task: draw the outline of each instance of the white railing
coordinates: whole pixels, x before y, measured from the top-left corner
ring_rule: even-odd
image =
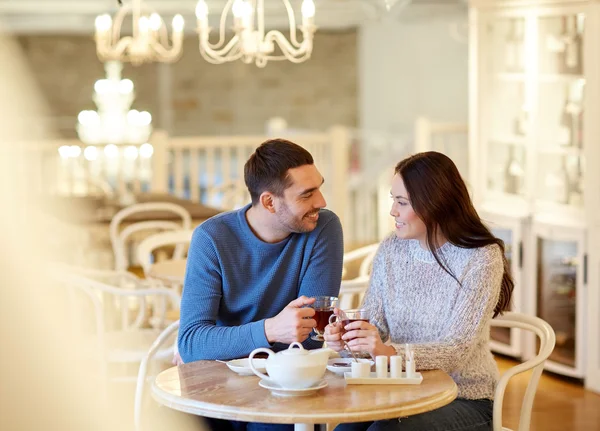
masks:
[[[9,150],[27,158],[33,168],[26,172],[21,171],[19,181],[35,192],[68,195],[111,195],[122,196],[128,193],[149,192],[168,193],[225,209],[232,209],[246,204],[250,199],[243,181],[243,166],[248,157],[267,136],[171,137],[159,130],[152,134],[151,142],[153,155],[137,146],[132,148],[98,146],[92,155],[79,140],[60,140],[32,142],[11,145]],[[371,133],[335,126],[324,132],[304,132],[291,135],[290,139],[309,150],[326,181],[323,190],[329,208],[336,212],[342,221],[346,245],[353,246],[380,241],[393,227],[390,215],[389,188],[394,166],[397,162],[413,152],[431,150],[445,152],[464,170],[467,165],[466,124],[435,123],[420,117],[416,122],[414,133],[402,136]]]
[[[257,146],[268,138],[267,136],[171,137],[159,130],[151,136],[152,154],[140,146],[102,146],[89,147],[77,140],[56,140],[14,143],[9,147],[2,148],[27,159],[34,168],[21,174],[29,189],[37,193],[50,193],[70,196],[83,195],[110,195],[123,196],[129,193],[146,192],[169,193],[225,209],[235,208],[248,203],[250,199],[243,181],[243,165]],[[349,167],[349,132],[345,127],[334,126],[325,132],[313,132],[294,135],[291,139],[311,152],[318,168],[326,180],[323,189],[329,208],[338,213],[343,224],[347,205],[347,190]]]
[[[445,154],[454,161],[465,180],[469,179],[469,159],[468,136],[468,125],[465,123],[434,122],[426,118],[420,117],[416,119],[415,128],[415,152],[432,151],[437,151]]]
[[[397,162],[413,153],[433,150],[446,154],[456,163],[464,179],[468,180],[468,126],[463,123],[440,123],[421,117],[416,120],[413,134],[387,136],[380,133],[372,134],[361,132],[364,147],[373,149],[364,159],[360,170],[352,174],[348,197],[349,207],[347,225],[355,244],[367,244],[379,241],[393,230],[393,220],[390,215],[391,201],[389,196],[391,179]]]
[[[347,238],[351,238],[354,246],[369,244],[379,241],[391,229],[385,217],[389,218],[389,186],[394,168],[389,166],[391,162],[401,160],[413,151],[413,133],[399,134],[388,134],[380,132],[361,130],[352,130],[351,137],[352,149],[354,154],[360,154],[360,159],[355,164],[355,169],[351,172],[348,190],[348,199],[347,222],[345,233]]]
[[[231,208],[250,202],[243,179],[243,166],[250,155],[259,144],[269,138],[265,136],[247,136],[171,138],[162,135],[157,137],[166,141],[161,143],[155,138],[154,166],[151,190],[157,192],[167,192],[182,197],[226,208]],[[347,129],[337,126],[325,132],[305,133],[293,136],[291,140],[309,150],[313,156],[316,165],[325,179],[323,190],[329,208],[336,212],[344,224],[344,210],[347,206],[347,194],[342,192],[347,188],[348,179],[349,135]]]
[[[85,195],[110,195],[127,190],[135,192],[149,189],[152,175],[152,158],[139,157],[140,146],[119,147],[115,146],[104,146],[86,147],[80,140],[60,140],[56,139],[13,143],[2,147],[13,156],[27,158],[29,171],[23,174],[23,178],[29,190],[35,193],[46,193],[70,196]]]

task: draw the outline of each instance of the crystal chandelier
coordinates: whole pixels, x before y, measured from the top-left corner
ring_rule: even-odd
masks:
[[[152,119],[151,114],[145,111],[129,110],[134,99],[134,86],[131,80],[121,78],[122,63],[115,61],[105,63],[106,79],[97,80],[94,86],[94,94],[93,99],[99,111],[87,110],[81,111],[78,116],[77,132],[81,141],[88,145],[123,144],[141,144],[147,142],[152,131],[151,123]]]
[[[109,14],[100,15],[96,18],[95,25],[96,31],[95,35],[98,57],[103,61],[117,60],[124,62],[130,62],[135,65],[139,65],[145,62],[163,62],[168,63],[176,61],[181,55],[182,49],[184,21],[181,15],[175,15],[172,21],[171,45],[169,47],[169,39],[167,27],[160,15],[142,4],[141,0],[132,0],[129,4],[121,7],[114,18],[114,23]],[[121,37],[121,29],[124,19],[129,13],[132,18],[132,36]]]
[[[315,5],[313,0],[303,0],[301,8],[302,22],[298,29],[302,32],[302,42],[298,41],[296,34],[296,24],[295,15],[289,0],[280,0],[285,6],[289,23],[289,41],[280,31],[272,30],[265,33],[265,19],[264,0],[228,0],[221,14],[219,29],[219,41],[215,44],[208,42],[211,29],[208,24],[208,7],[205,0],[199,0],[196,7],[197,29],[199,36],[199,48],[202,56],[211,63],[219,64],[240,59],[247,64],[254,62],[258,67],[264,67],[269,60],[288,60],[294,63],[300,63],[310,58],[313,46],[313,36],[316,29],[314,25]],[[233,16],[233,30],[234,34],[226,44],[225,37],[227,18],[230,10]],[[274,52],[277,46],[281,52]]]

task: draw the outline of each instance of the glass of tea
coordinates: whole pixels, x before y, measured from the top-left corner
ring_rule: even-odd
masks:
[[[340,310],[338,315],[332,315],[329,319],[329,323],[331,324],[335,321],[337,321],[341,328],[341,336],[345,333],[345,326],[355,321],[361,321],[370,322],[370,316],[369,312],[364,308],[358,309]],[[353,356],[361,358],[370,358],[370,354],[367,352],[354,352]],[[348,346],[346,344],[346,355],[351,355],[351,353]],[[341,351],[340,356],[344,357]]]
[[[338,307],[339,300],[337,297],[319,296],[315,298],[315,301],[311,307],[315,310],[315,314],[313,318],[316,320],[316,327],[313,329],[314,333],[311,337],[312,340],[320,341],[324,341],[323,335],[325,328],[329,322],[330,316],[332,317],[335,307]]]
[[[358,309],[340,310],[340,316],[332,315],[328,318],[328,323],[332,323],[335,321],[339,322],[341,326],[342,334],[345,332],[345,326],[355,321],[360,321],[369,322],[370,320],[369,312],[365,308]]]

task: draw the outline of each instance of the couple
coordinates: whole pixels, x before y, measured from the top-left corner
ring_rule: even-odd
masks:
[[[396,219],[395,232],[381,243],[373,264],[373,272],[363,306],[370,311],[371,323],[355,322],[347,326],[344,337],[352,350],[369,352],[372,356],[402,353],[404,342],[412,345],[418,370],[441,369],[449,373],[459,386],[459,398],[447,406],[431,412],[395,420],[339,425],[340,430],[490,430],[497,369],[488,347],[490,319],[508,308],[513,285],[504,256],[504,245],[481,222],[471,202],[465,185],[452,161],[441,153],[429,152],[408,157],[396,166],[391,191],[393,202],[390,214]],[[245,357],[255,348],[264,347],[280,350],[298,340],[307,348],[321,347],[308,336],[315,325],[314,310],[305,306],[314,303],[314,296],[337,296],[340,288],[343,252],[342,230],[338,217],[324,208],[326,203],[320,190],[324,180],[314,164],[312,156],[303,148],[287,140],[273,139],[260,145],[244,165],[244,177],[253,202],[242,209],[221,214],[205,222],[195,230],[189,252],[182,301],[178,347],[183,362],[205,359],[229,359]],[[209,420],[212,429],[284,430],[294,428],[287,425],[252,424]],[[325,338],[330,348],[341,351],[340,328],[331,325],[326,328]]]

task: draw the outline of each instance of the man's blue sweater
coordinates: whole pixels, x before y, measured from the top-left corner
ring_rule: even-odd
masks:
[[[272,244],[261,241],[251,231],[245,215],[249,205],[241,209],[221,214],[209,219],[195,229],[188,254],[182,301],[178,345],[180,354],[184,362],[206,359],[219,359],[224,360],[245,357],[255,348],[264,347],[279,350],[287,346],[278,343],[270,344],[265,335],[264,320],[275,316],[290,302],[300,296],[337,296],[340,288],[343,252],[342,228],[338,217],[331,211],[321,209],[316,229],[308,233],[293,233],[280,242]],[[319,343],[309,340],[304,342],[305,347],[317,347]]]

